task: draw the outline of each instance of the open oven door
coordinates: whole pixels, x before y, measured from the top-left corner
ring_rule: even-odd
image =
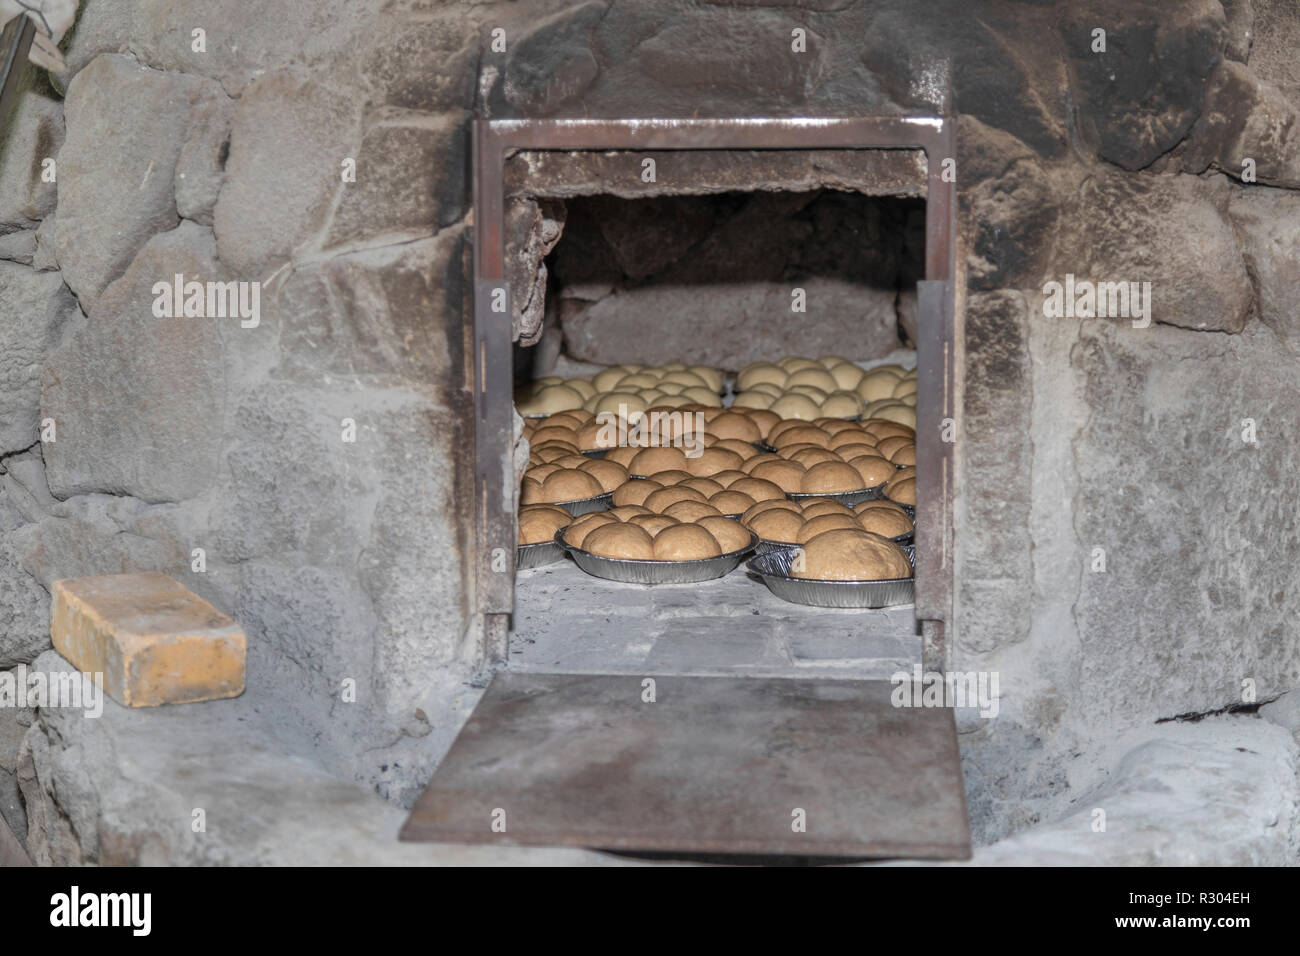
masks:
[[[827,679],[512,673],[498,672],[401,831],[404,840],[462,843],[581,847],[656,854],[789,856],[807,858],[969,858],[970,838],[953,711],[946,707],[911,706],[918,697],[902,683]]]

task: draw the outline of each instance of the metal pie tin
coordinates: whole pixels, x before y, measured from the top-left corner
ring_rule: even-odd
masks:
[[[625,583],[646,585],[699,583],[725,576],[736,568],[747,553],[753,549],[758,539],[751,531],[751,543],[741,549],[712,558],[684,561],[667,561],[636,559],[616,559],[599,556],[567,544],[564,538],[564,528],[556,532],[555,541],[572,556],[577,565],[585,572],[604,579]]]
[[[817,498],[824,498],[838,502],[848,506],[852,506],[864,501],[877,499],[883,496],[884,482],[882,484],[874,487],[852,492],[840,493],[786,493],[786,499],[799,502]]]
[[[747,568],[764,582],[774,595],[788,602],[817,607],[865,609],[907,605],[914,603],[914,581],[912,577],[888,580],[868,581],[837,581],[791,578],[789,571],[796,549],[783,549],[757,555],[747,562]]]
[[[589,498],[570,501],[557,502],[553,503],[567,510],[572,516],[576,517],[590,513],[610,510],[613,491]]]
[[[760,538],[755,548],[756,556],[783,550],[790,550],[802,547],[797,543],[773,541]],[[909,559],[914,561],[912,543],[914,532],[910,532],[890,538],[892,542],[903,546],[904,550],[909,552]]]
[[[517,546],[516,557],[516,570],[528,570],[559,562],[564,558],[564,549],[553,540]]]
[[[581,450],[581,454],[590,458],[597,459],[603,459],[608,453],[609,449],[594,449],[590,450]]]

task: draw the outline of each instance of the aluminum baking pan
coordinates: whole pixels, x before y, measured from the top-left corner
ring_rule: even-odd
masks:
[[[755,548],[755,555],[762,555],[783,550],[792,550],[801,546],[797,543],[773,541],[760,538]],[[891,541],[902,546],[907,550],[912,546],[913,532],[908,533],[890,538]],[[909,561],[912,556],[909,552]]]
[[[565,552],[561,546],[553,540],[530,544],[517,546],[516,559],[516,570],[526,570],[536,568],[556,563],[563,560]]]
[[[717,557],[685,561],[665,561],[634,559],[617,559],[602,557],[568,544],[564,539],[564,529],[560,529],[555,536],[556,542],[568,552],[583,571],[597,577],[624,583],[647,585],[697,583],[722,577],[734,570],[746,554],[753,549],[758,539],[751,531],[751,542],[743,548]]]
[[[789,570],[797,549],[783,549],[755,556],[747,562],[747,569],[760,578],[777,597],[792,603],[818,607],[866,609],[908,605],[914,603],[914,581],[912,577],[888,580],[868,581],[832,581],[794,578],[790,576]]]
[[[875,487],[852,492],[838,493],[786,493],[786,499],[801,502],[817,498],[824,498],[838,502],[850,507],[864,501],[878,499],[883,496],[884,483]]]
[[[613,491],[593,497],[569,501],[555,502],[555,504],[567,510],[572,516],[576,517],[594,512],[610,510]]]

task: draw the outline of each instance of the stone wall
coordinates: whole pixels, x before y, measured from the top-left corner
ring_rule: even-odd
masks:
[[[330,768],[408,802],[455,727],[474,652],[462,556],[470,490],[455,462],[467,439],[461,327],[468,228],[467,119],[483,116],[842,115],[939,109],[946,79],[958,120],[967,371],[961,431],[956,666],[998,668],[1004,697],[1000,718],[963,727],[968,771],[990,795],[976,830],[983,840],[1032,820],[1035,805],[1064,790],[1062,760],[1098,734],[1238,701],[1246,677],[1263,698],[1300,683],[1293,507],[1300,231],[1298,12],[1287,0],[933,2],[921,16],[912,0],[525,0],[495,3],[359,0],[263,5],[238,0],[88,0],[66,47],[70,74],[54,88],[34,76],[0,150],[0,666],[31,659],[45,648],[48,582],[62,576],[134,570],[167,570],[238,619],[250,634],[250,693],[264,719]],[[1043,284],[1065,277],[1152,282],[1154,323],[1045,317]],[[153,284],[177,273],[201,280],[262,282],[260,322],[154,317]],[[346,678],[359,686],[356,704],[341,702]],[[1242,442],[1243,419],[1255,422],[1257,443]],[[43,159],[56,160],[57,182],[45,182]],[[1106,30],[1106,53],[1092,50],[1096,28]]]

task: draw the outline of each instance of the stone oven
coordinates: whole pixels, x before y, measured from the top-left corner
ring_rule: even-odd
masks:
[[[60,707],[0,705],[0,856],[44,863],[601,860],[590,851],[399,841],[423,790],[481,728],[466,721],[490,684],[537,696],[552,676],[748,680],[741,712],[776,721],[799,710],[768,681],[881,681],[908,667],[997,678],[996,708],[956,708],[911,741],[949,803],[899,853],[960,857],[966,824],[974,862],[1294,863],[1300,843],[1296,506],[1300,225],[1300,15],[1288,0],[934,2],[923,17],[908,0],[523,0],[495,3],[347,0],[278,4],[87,0],[61,47],[66,71],[20,70],[0,137],[0,676],[68,671],[49,643],[51,587],[60,578],[164,572],[233,618],[248,637],[247,690],[237,699],[155,708],[107,707],[97,720]],[[612,590],[565,591],[541,570],[515,575],[516,379],[679,360],[735,370],[763,356],[849,352],[813,335],[842,336],[850,301],[857,307],[862,361],[918,367],[916,609],[866,639],[803,610],[737,630],[749,610],[734,595],[697,614],[706,587],[636,604]],[[155,284],[175,277],[258,287],[257,321],[155,313]],[[834,732],[861,702],[827,691],[816,732]],[[798,284],[810,297],[798,327],[767,321]],[[923,830],[957,836],[934,853]],[[708,640],[672,640],[670,622]],[[529,737],[503,716],[489,729]]]

